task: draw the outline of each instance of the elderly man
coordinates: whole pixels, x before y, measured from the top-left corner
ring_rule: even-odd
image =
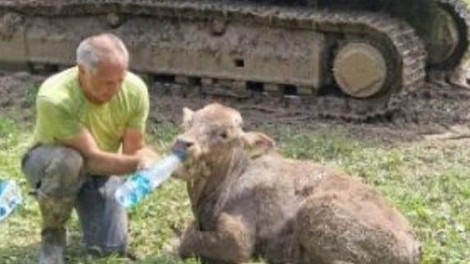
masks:
[[[127,216],[125,211],[114,199],[114,192],[124,179],[116,176],[133,172],[141,165],[158,156],[147,148],[144,141],[144,131],[149,109],[149,103],[147,87],[141,79],[128,71],[129,56],[126,47],[119,38],[111,34],[102,34],[90,37],[81,42],[76,53],[77,66],[63,71],[50,77],[41,85],[36,99],[37,117],[34,134],[34,146],[24,157],[22,163],[23,171],[36,194],[43,220],[41,236],[42,242],[39,257],[41,264],[64,263],[64,251],[66,243],[66,222],[75,206],[81,223],[86,247],[104,254],[125,253],[127,241]]]

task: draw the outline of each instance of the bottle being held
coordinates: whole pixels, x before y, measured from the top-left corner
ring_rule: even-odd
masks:
[[[20,205],[22,201],[22,197],[20,189],[18,185],[12,180],[2,180],[0,183],[0,222],[12,213],[16,207]]]
[[[159,162],[152,165],[148,168],[144,170],[138,170],[127,179],[125,183],[116,190],[115,197],[118,202],[124,207],[129,208],[133,207],[137,204],[165,181],[169,179],[171,175],[180,165],[186,157],[185,153],[175,151],[168,155],[162,158]]]

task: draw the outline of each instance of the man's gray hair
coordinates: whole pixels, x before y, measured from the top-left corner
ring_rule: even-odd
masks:
[[[95,73],[100,62],[105,56],[109,55],[109,51],[106,50],[93,44],[93,39],[96,37],[105,37],[109,39],[112,43],[118,52],[120,53],[127,59],[129,58],[129,54],[127,49],[125,45],[121,39],[115,35],[110,33],[106,33],[100,35],[89,37],[83,40],[79,45],[76,51],[76,63],[84,66],[89,72]]]

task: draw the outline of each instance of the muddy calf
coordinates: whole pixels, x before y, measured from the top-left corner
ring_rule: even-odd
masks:
[[[245,132],[242,128],[242,117],[236,110],[217,104],[211,104],[197,111],[184,109],[184,133],[177,138],[174,148],[188,153],[189,159],[175,176],[187,182],[187,187],[195,219],[194,224],[184,236],[178,252],[184,257],[195,256],[207,263],[239,263],[248,261],[254,257],[260,257],[271,263],[304,263],[335,264],[358,263],[405,264],[420,263],[421,255],[420,244],[414,237],[410,225],[402,215],[388,204],[386,200],[372,188],[349,176],[310,161],[291,160],[283,157],[274,150],[274,141],[264,134],[256,132]]]

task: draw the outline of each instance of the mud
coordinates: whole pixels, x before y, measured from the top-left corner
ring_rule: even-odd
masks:
[[[389,116],[372,120],[362,123],[352,122],[336,119],[327,119],[316,116],[315,105],[302,105],[297,98],[263,98],[244,100],[237,100],[232,98],[207,96],[184,98],[177,94],[171,95],[171,88],[158,85],[151,90],[156,91],[152,97],[152,104],[155,110],[151,115],[151,121],[157,123],[178,123],[181,117],[181,108],[185,106],[196,109],[209,102],[218,101],[238,109],[243,114],[247,127],[283,124],[299,129],[314,130],[327,130],[332,127],[354,137],[361,138],[376,138],[381,141],[414,140],[439,135],[450,138],[466,136],[470,115],[469,103],[470,91],[450,85],[440,85],[427,82],[424,88],[411,94],[401,108]],[[161,90],[166,91],[162,95]]]
[[[245,118],[245,126],[249,128],[278,125],[284,125],[294,129],[310,131],[327,131],[333,129],[355,138],[374,139],[387,142],[404,141],[423,139],[454,139],[470,136],[470,90],[442,84],[427,83],[424,88],[411,94],[405,103],[400,109],[389,116],[361,123],[344,121],[339,119],[327,119],[316,116],[315,105],[303,105],[298,98],[275,98],[267,96],[261,96],[248,99],[239,99],[221,96],[192,94],[184,96],[180,92],[183,87],[173,84],[156,83],[149,88],[151,96],[151,104],[152,110],[148,121],[156,125],[173,123],[178,125],[181,121],[181,108],[186,107],[197,109],[210,102],[216,101],[226,104],[239,110]],[[34,120],[34,97],[37,89],[46,76],[21,73],[0,73],[0,115],[7,116],[16,120],[28,126],[32,125]],[[198,87],[189,87],[196,93],[200,92]]]
[[[34,115],[34,99],[37,89],[44,78],[43,76],[33,75],[22,72],[17,73],[0,73],[0,116],[7,116],[27,125],[31,123]]]

